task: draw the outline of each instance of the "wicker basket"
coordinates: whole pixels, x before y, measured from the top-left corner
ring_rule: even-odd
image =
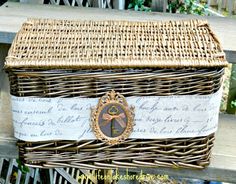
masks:
[[[214,93],[220,89],[225,66],[227,65],[223,51],[218,40],[205,21],[192,20],[188,21],[148,22],[106,21],[74,21],[30,19],[24,24],[14,40],[5,63],[5,67],[9,75],[12,95],[19,97],[41,97],[48,98],[61,97],[65,98],[82,97],[94,98],[103,96],[108,90],[115,90],[126,97],[133,96],[158,96],[181,95],[206,95]],[[154,167],[162,166],[167,167],[203,168],[209,164],[209,160],[214,140],[214,134],[201,137],[158,139],[127,139],[116,145],[110,145],[98,140],[88,140],[76,141],[60,140],[33,142],[18,141],[20,158],[28,165],[34,167],[73,167],[91,169]]]

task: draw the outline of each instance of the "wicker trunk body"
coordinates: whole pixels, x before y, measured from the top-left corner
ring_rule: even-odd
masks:
[[[103,96],[107,91],[112,90],[119,92],[126,97],[135,96],[158,96],[181,95],[206,95],[215,93],[220,89],[225,66],[227,65],[224,54],[217,39],[206,22],[198,20],[177,22],[142,22],[106,21],[102,22],[84,21],[36,20],[30,20],[25,23],[15,39],[6,61],[6,68],[9,74],[12,95],[20,97],[42,97],[47,98],[60,97],[64,98],[83,97],[91,98]],[[98,140],[69,141],[65,140],[56,141],[30,142],[18,141],[20,157],[26,164],[35,167],[66,167],[64,166],[92,169],[151,167],[163,166],[168,167],[203,168],[208,165],[214,140],[214,134],[202,137],[166,139],[128,139],[117,145],[109,145]]]

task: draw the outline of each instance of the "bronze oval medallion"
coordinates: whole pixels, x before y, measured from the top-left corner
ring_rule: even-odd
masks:
[[[109,144],[117,144],[121,142],[125,139],[128,138],[131,133],[133,128],[134,112],[133,113],[134,109],[133,107],[128,107],[128,105],[124,97],[120,94],[115,92],[116,91],[112,91],[107,93],[102,97],[101,97],[97,106],[92,112],[92,127],[95,134],[97,138]]]
[[[103,107],[99,113],[98,121],[98,125],[103,134],[107,136],[107,137],[111,137],[111,138],[120,136],[125,130],[127,126],[127,122],[128,120],[126,112],[120,104],[113,103],[109,103]]]

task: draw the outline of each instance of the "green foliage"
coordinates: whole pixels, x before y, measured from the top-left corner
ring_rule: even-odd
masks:
[[[17,161],[19,170],[24,174],[28,173],[29,171],[30,173],[29,167],[25,166],[19,159],[15,160]]]
[[[145,4],[145,0],[131,0],[129,6],[128,4],[128,9],[134,9],[136,11],[144,11],[149,12],[152,10],[150,8],[144,5]],[[146,2],[146,3],[150,3],[148,2],[150,1]]]
[[[231,108],[236,108],[236,98],[235,100],[231,101]]]
[[[168,6],[169,12],[176,13],[176,12],[178,9],[182,9],[184,6],[183,2],[180,0],[168,0]]]
[[[204,15],[205,11],[205,5],[203,8],[199,7],[194,4],[195,0],[169,0],[168,3],[168,8],[170,12],[175,13],[177,12],[185,14],[191,14]]]
[[[232,68],[233,66],[231,74],[231,79],[232,81],[236,81],[236,65],[233,64]]]
[[[231,109],[232,108],[236,109],[236,98],[235,94],[236,80],[236,65],[233,64],[232,67],[230,81],[230,86],[232,87],[230,87],[232,91],[229,91],[230,95],[231,94],[233,100],[230,102]]]

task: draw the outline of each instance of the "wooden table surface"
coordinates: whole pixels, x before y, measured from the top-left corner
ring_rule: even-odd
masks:
[[[16,33],[19,29],[22,23],[29,17],[62,19],[73,19],[114,20],[134,20],[132,21],[157,20],[183,19],[196,18],[207,19],[215,32],[218,36],[229,59],[234,62],[236,61],[236,21],[232,19],[228,19],[212,17],[201,17],[177,15],[154,13],[143,14],[139,12],[109,10],[90,8],[91,9],[60,6],[22,4],[9,2],[0,7],[0,85],[1,89],[0,94],[0,157],[16,158],[18,156],[17,149],[15,145],[16,141],[13,135],[13,131],[11,117],[10,105],[9,86],[7,76],[2,70],[4,59],[11,43]],[[236,120],[235,116],[223,114],[220,114],[219,125],[219,129],[217,133],[210,166],[203,170],[176,169],[162,168],[142,168],[143,173],[158,174],[167,174],[185,177],[191,177],[212,180],[217,180],[229,182],[236,182]],[[142,169],[136,169],[135,172],[140,172]]]

